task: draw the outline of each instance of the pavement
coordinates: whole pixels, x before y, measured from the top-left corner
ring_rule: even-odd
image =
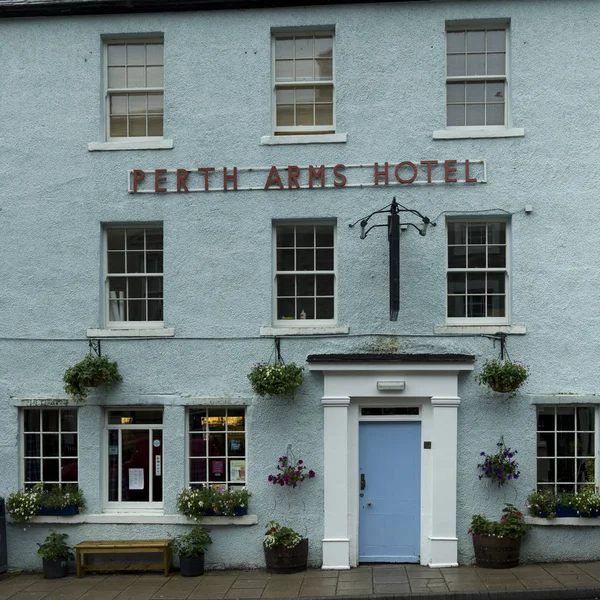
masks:
[[[416,565],[385,565],[363,566],[347,571],[332,571],[313,569],[290,575],[270,574],[260,570],[237,570],[207,571],[203,576],[192,578],[183,577],[176,572],[167,577],[155,574],[89,574],[79,579],[73,576],[55,580],[47,580],[37,573],[11,574],[0,580],[0,600],[213,600],[246,598],[283,599],[303,598],[314,599],[337,597],[359,600],[375,599],[379,600],[409,598],[413,600],[539,600],[590,598],[600,598],[600,561],[595,562],[534,564],[499,570],[479,568],[474,566],[460,566],[456,568],[434,569]]]

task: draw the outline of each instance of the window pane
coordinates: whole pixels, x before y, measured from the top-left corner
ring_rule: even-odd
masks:
[[[133,252],[129,251],[131,252],[127,252],[127,273],[144,273],[145,269],[144,252]]]
[[[466,251],[464,246],[453,246],[448,248],[448,268],[462,268],[466,267]]]
[[[128,310],[127,320],[132,321],[146,321],[146,304],[144,300],[133,300],[127,302]]]
[[[448,273],[448,294],[465,294],[466,290],[465,287],[465,273]]]
[[[301,126],[310,126],[314,125],[313,105],[312,104],[308,105],[296,105],[296,110],[295,114],[296,120],[296,125]]]
[[[316,37],[314,41],[314,47],[315,57],[323,58],[326,57],[332,57],[333,53],[333,39],[330,35],[326,37]]]
[[[506,34],[505,30],[494,30],[490,31],[487,31],[487,52],[494,52],[498,51],[503,52],[505,51],[505,46]]]
[[[312,274],[308,276],[298,276],[297,279],[297,292],[296,292],[298,296],[314,296],[315,292],[315,278]]]
[[[465,52],[465,32],[447,32],[446,38],[447,40],[447,52],[450,53],[461,52],[459,53]]]
[[[501,53],[496,54],[487,54],[487,75],[505,75],[505,54]]]
[[[484,102],[485,98],[485,83],[467,83],[466,88],[466,98],[467,102]]]
[[[315,62],[315,80],[332,80],[332,59],[317,59]]]
[[[315,244],[314,231],[314,227],[310,226],[306,227],[304,226],[300,226],[296,228],[296,247],[312,248]]]
[[[471,53],[476,52],[485,52],[485,31],[468,31],[466,34],[467,48],[467,52]]]
[[[491,103],[504,103],[504,82],[488,82],[486,85],[486,102]]]
[[[575,461],[572,459],[564,459],[558,458],[556,460],[557,478],[557,482],[575,482]]]
[[[146,64],[151,65],[164,65],[164,44],[146,44]]]
[[[42,459],[42,467],[43,471],[42,475],[45,482],[59,482],[59,459]]]
[[[314,250],[305,250],[299,249],[296,253],[296,270],[300,271],[311,270],[315,270],[314,257]]]
[[[313,49],[313,37],[295,37],[295,58],[312,58],[314,50]]]
[[[277,38],[275,41],[275,59],[281,59],[283,58],[288,59],[292,59],[294,55],[294,40],[291,38]]]
[[[25,472],[25,476],[24,478],[25,482],[37,482],[41,481],[42,477],[41,472],[41,459],[25,459],[25,463],[24,468]]]
[[[62,459],[61,462],[61,480],[64,482],[74,482],[78,481],[78,461],[75,459]]]
[[[485,296],[467,296],[467,317],[478,318],[486,316],[486,307]]]
[[[189,427],[190,431],[204,431],[206,428],[206,409],[194,409],[189,410]]]
[[[295,98],[295,89],[278,89],[276,92],[276,103],[279,105],[283,104],[284,105],[293,105]]]
[[[571,432],[558,432],[556,440],[557,444],[557,456],[575,456],[575,434]]]
[[[163,136],[163,116],[148,116],[148,136]]]
[[[492,296],[488,296],[487,301],[487,317],[505,317],[505,296],[501,295],[494,295]]]
[[[464,126],[466,117],[465,112],[465,105],[447,105],[447,126]]]
[[[333,228],[330,226],[315,226],[316,242],[316,247],[333,247],[334,243],[333,236]]]
[[[472,294],[482,294],[486,292],[485,285],[485,274],[468,273],[467,276],[467,293]]]
[[[485,125],[485,104],[471,104],[466,106],[466,125],[468,126]]]
[[[594,409],[590,407],[576,407],[577,421],[577,426],[579,431],[594,431],[595,427],[594,422]]]
[[[108,88],[127,88],[126,73],[126,67],[108,67]]]
[[[486,289],[487,293],[492,294],[503,294],[505,291],[505,273],[487,273],[487,285]]]
[[[129,278],[128,283],[128,298],[146,298],[146,278],[140,277],[142,278]]]
[[[541,457],[546,456],[555,456],[555,435],[552,431],[551,433],[537,433],[537,455]]]
[[[227,429],[230,431],[241,431],[245,430],[245,409],[228,409],[227,414]]]
[[[466,309],[465,304],[466,300],[466,296],[448,296],[448,317],[455,318],[460,318],[466,316]]]
[[[277,250],[277,271],[293,271],[295,264],[294,259],[295,253],[293,249],[287,250]]]
[[[41,411],[38,409],[24,409],[24,431],[36,432],[40,431],[40,419]]]
[[[140,45],[127,44],[127,65],[145,65],[145,45],[139,44]]]
[[[447,83],[447,103],[459,102],[464,103],[465,101],[465,83]]]
[[[41,456],[41,439],[39,434],[24,434],[24,456],[31,457],[37,457]]]
[[[145,67],[127,67],[127,87],[133,88],[146,86],[145,81]]]
[[[127,115],[127,95],[112,95],[110,98],[110,113],[113,115]]]
[[[317,295],[322,296],[333,296],[334,292],[334,275],[316,275],[316,291]]]
[[[277,81],[292,81],[294,78],[294,65],[293,61],[289,60],[278,60],[275,64],[275,76]]]
[[[486,248],[483,246],[468,246],[468,268],[486,268]]]
[[[61,437],[61,456],[66,457],[70,457],[77,456],[77,434],[62,434]]]
[[[487,227],[488,243],[491,244],[506,244],[506,225],[503,223],[489,223]]]
[[[575,408],[569,407],[556,407],[557,419],[557,431],[575,431]]]
[[[129,114],[146,114],[146,95],[129,95],[128,102]]]
[[[295,60],[295,81],[308,81],[313,80],[314,76],[314,63],[312,59],[308,60]]]
[[[554,459],[538,459],[537,464],[537,480],[540,482],[555,482],[555,463]]]
[[[577,433],[577,456],[592,456],[595,454],[594,447],[594,433]]]
[[[294,275],[279,275],[277,278],[277,296],[295,296],[295,279],[296,279]]]
[[[488,246],[488,266],[491,268],[502,268],[506,266],[505,246]]]
[[[295,123],[294,118],[294,109],[293,105],[278,105],[276,111],[276,122],[277,126],[294,126]]]
[[[42,436],[42,455],[46,457],[52,457],[59,456],[59,434],[46,434]]]
[[[124,66],[126,63],[126,45],[119,45],[109,44],[107,47],[107,62],[109,66],[120,65]]]
[[[164,80],[163,67],[161,66],[153,66],[151,67],[147,67],[146,72],[147,79],[146,83],[147,87],[163,87],[163,78]]]
[[[334,319],[334,298],[317,298],[316,303],[316,319]]]
[[[486,244],[486,224],[470,224],[468,228],[468,244]]]
[[[142,137],[146,136],[146,117],[133,117],[129,119],[129,137]]]
[[[317,104],[315,107],[315,125],[321,126],[332,125],[333,123],[333,105],[323,104]]]
[[[537,426],[538,431],[554,431],[555,425],[555,411],[554,407],[538,407]]]
[[[164,109],[163,94],[147,94],[148,111],[151,113],[155,113],[162,114]]]
[[[466,56],[462,54],[457,55],[447,55],[447,72],[448,76],[462,76],[466,74]]]
[[[448,223],[448,244],[466,244],[466,223]]]
[[[504,125],[504,104],[487,104],[486,107],[486,125],[494,126],[499,125]]]
[[[470,54],[466,56],[467,60],[467,70],[466,75],[470,76],[481,75],[485,75],[485,54]]]
[[[295,319],[295,298],[278,298],[277,303],[277,319],[282,320],[291,320]]]
[[[119,137],[127,137],[127,121],[126,117],[110,117],[110,136],[114,138]]]
[[[42,430],[45,432],[59,432],[59,410],[53,410],[47,409],[42,411]]]

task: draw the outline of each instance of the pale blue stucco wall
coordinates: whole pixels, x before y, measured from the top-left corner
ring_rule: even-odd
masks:
[[[220,12],[7,20],[0,22],[2,78],[0,93],[0,164],[3,176],[0,198],[1,281],[0,374],[0,495],[19,488],[18,409],[21,397],[61,397],[63,371],[87,352],[86,328],[100,326],[101,223],[126,221],[163,222],[165,234],[165,326],[176,328],[173,340],[103,340],[102,351],[118,362],[124,381],[99,402],[108,405],[165,401],[165,512],[174,513],[174,495],[184,485],[184,405],[188,396],[241,397],[248,405],[248,484],[259,526],[215,528],[208,562],[214,566],[262,566],[262,528],[270,518],[282,519],[311,537],[311,564],[320,565],[319,541],[323,534],[321,376],[309,373],[295,403],[253,399],[246,375],[254,361],[270,359],[273,341],[259,338],[259,327],[271,324],[272,220],[328,218],[337,221],[339,324],[350,327],[348,336],[291,339],[282,341],[283,358],[303,364],[307,354],[397,349],[402,352],[459,352],[486,358],[499,355],[491,340],[479,337],[440,337],[432,331],[445,320],[444,215],[423,239],[412,229],[402,236],[401,308],[397,323],[388,321],[387,246],[384,230],[374,230],[364,242],[347,224],[389,203],[395,193],[403,204],[433,218],[447,211],[456,214],[512,214],[512,322],[527,326],[527,335],[508,338],[509,355],[531,365],[531,376],[522,393],[508,402],[487,395],[468,374],[460,377],[458,504],[459,559],[469,563],[473,558],[467,526],[474,511],[496,516],[505,500],[521,505],[535,483],[535,410],[527,394],[598,393],[597,339],[600,332],[595,222],[599,174],[593,169],[600,140],[596,106],[598,5],[596,0],[543,2],[439,2]],[[173,195],[127,195],[127,169],[326,164],[483,157],[488,162],[488,185],[250,192]],[[510,84],[513,125],[526,128],[524,138],[434,141],[431,134],[445,124],[444,31],[447,19],[511,18]],[[270,28],[333,25],[336,30],[337,131],[349,133],[345,145],[260,146],[260,137],[270,133]],[[169,151],[87,152],[87,142],[102,141],[101,35],[162,32],[165,40],[165,137],[175,141]],[[599,559],[597,528],[536,528],[525,541],[524,560]],[[101,409],[90,403],[80,417],[80,479],[93,513],[100,511]],[[488,489],[475,476],[479,452],[491,450],[500,436],[519,450],[522,479],[504,490]],[[317,478],[293,493],[271,487],[265,479],[288,444],[317,472]],[[65,528],[73,542],[94,538],[163,536],[178,529],[167,525],[91,525]],[[26,530],[9,526],[10,567],[39,568],[34,542],[42,540],[47,527],[35,524]]]

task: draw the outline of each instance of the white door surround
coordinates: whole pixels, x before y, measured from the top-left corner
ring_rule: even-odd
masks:
[[[456,505],[457,440],[458,384],[459,372],[473,370],[475,357],[470,355],[392,354],[337,355],[310,355],[307,359],[310,371],[321,371],[324,376],[324,393],[321,401],[324,411],[324,514],[323,569],[347,569],[358,565],[358,426],[362,406],[419,406],[423,445],[421,452],[421,564],[436,567],[457,566]],[[414,415],[405,417],[414,421]]]

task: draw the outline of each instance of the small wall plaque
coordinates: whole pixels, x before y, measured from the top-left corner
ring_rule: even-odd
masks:
[[[423,444],[424,449],[431,449],[432,447],[432,442],[430,441],[424,441],[424,446]]]

